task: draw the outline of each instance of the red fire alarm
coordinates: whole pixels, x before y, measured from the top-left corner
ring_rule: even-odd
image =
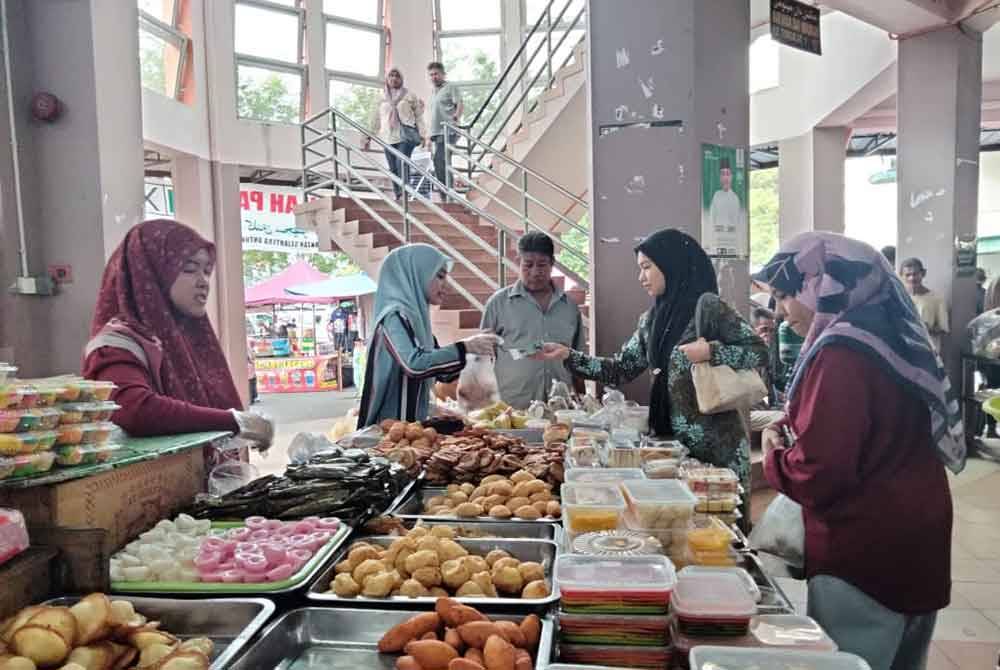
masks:
[[[58,119],[62,112],[62,102],[54,95],[47,92],[42,92],[34,95],[32,99],[32,115],[36,120],[48,122],[53,122]]]

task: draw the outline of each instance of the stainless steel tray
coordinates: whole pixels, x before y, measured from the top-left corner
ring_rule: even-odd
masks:
[[[542,524],[526,521],[498,521],[488,522],[445,519],[433,517],[416,519],[407,519],[405,524],[409,529],[419,525],[428,527],[439,526],[449,526],[455,529],[459,537],[466,537],[470,539],[499,538],[548,540],[560,541],[562,527],[553,523]]]
[[[393,670],[398,654],[378,654],[377,642],[388,629],[428,609],[392,610],[309,607],[289,611],[268,627],[237,663],[231,666],[231,670],[334,670]],[[552,655],[553,625],[549,618],[542,618],[541,636],[535,662],[537,667],[544,667]],[[490,617],[496,620],[521,621],[517,616],[498,615]]]
[[[784,592],[765,570],[759,558],[753,552],[740,552],[743,566],[755,581],[761,592],[761,599],[757,605],[757,614],[790,614],[795,612],[794,607]]]
[[[248,598],[238,598],[187,600],[126,596],[115,596],[113,600],[124,600],[133,603],[135,610],[150,620],[161,621],[162,629],[180,638],[206,637],[215,642],[211,670],[223,670],[229,667],[250,640],[264,625],[275,611],[275,604],[268,599]],[[71,606],[81,599],[77,596],[52,599],[43,604],[53,606]]]
[[[436,496],[446,495],[446,487],[427,487],[414,489],[395,509],[391,510],[391,515],[406,519],[422,519],[453,522],[457,521],[489,523],[507,523],[514,522],[536,524],[561,524],[561,519],[544,518],[537,520],[497,519],[488,516],[469,518],[463,518],[455,516],[442,516],[430,515],[423,512],[424,500]]]
[[[459,597],[458,601],[475,607],[526,610],[538,610],[558,600],[553,577],[555,564],[559,549],[555,542],[548,540],[518,540],[498,539],[458,539],[457,542],[471,553],[485,557],[488,552],[497,549],[502,549],[521,561],[533,561],[542,564],[550,590],[550,596],[540,599],[504,598],[481,598]],[[403,596],[383,598],[343,598],[328,592],[331,582],[335,576],[335,565],[346,557],[350,545],[346,545],[326,571],[310,586],[307,597],[312,602],[333,602],[345,604],[372,604],[386,606],[419,604],[432,605],[437,599],[433,597],[410,598]],[[387,547],[399,537],[369,537],[362,541]]]

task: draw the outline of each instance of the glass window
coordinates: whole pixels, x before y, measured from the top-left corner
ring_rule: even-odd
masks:
[[[138,9],[152,17],[168,25],[173,25],[174,21],[175,4],[175,0],[137,0]]]
[[[534,26],[548,4],[548,0],[525,0],[524,11],[524,24],[529,27]],[[567,23],[572,22],[581,11],[585,9],[585,0],[570,0],[566,9],[563,13],[561,23]],[[567,4],[565,0],[561,0],[554,3],[552,9],[552,19],[554,23],[559,14]]]
[[[298,74],[259,67],[239,64],[237,70],[238,116],[242,118],[276,122],[297,123],[301,116],[302,76]]]
[[[440,37],[440,47],[443,61],[450,81],[492,81],[499,77],[501,64],[500,49],[501,40],[499,35],[488,35],[486,36]]]
[[[273,4],[294,8],[298,6],[297,0],[266,0]]]
[[[167,86],[168,79],[167,64],[168,57],[177,58],[177,49],[163,39],[145,30],[139,29],[139,50],[142,86],[149,89],[170,97],[174,95],[173,81],[170,87]],[[173,80],[173,76],[168,77]]]
[[[235,7],[235,49],[237,53],[263,58],[291,63],[299,63],[299,16],[295,13],[264,9],[255,5],[238,4]]]
[[[375,86],[331,79],[329,83],[329,99],[330,105],[364,127],[370,127],[372,118],[383,95],[382,90]]]
[[[502,24],[501,19],[501,10],[499,0],[439,0],[441,28],[442,32],[452,31],[500,29]]]
[[[381,47],[382,41],[380,32],[356,28],[328,21],[326,29],[326,67],[331,70],[352,73],[367,77],[379,77],[381,73]]]
[[[461,124],[470,124],[485,102],[493,88],[493,84],[482,86],[462,86],[461,91],[463,106],[463,114],[461,120]],[[477,127],[481,126],[491,119],[492,114],[497,108],[503,96],[499,92],[490,101],[489,105],[480,117],[477,123]],[[502,114],[497,116],[491,127],[496,126],[502,118]]]
[[[323,0],[323,12],[330,16],[352,20],[372,25],[381,25],[379,13],[379,0]]]
[[[169,97],[176,97],[180,91],[179,85],[182,75],[189,39],[175,24],[175,0],[137,0],[139,12],[139,44],[140,74],[143,87]]]

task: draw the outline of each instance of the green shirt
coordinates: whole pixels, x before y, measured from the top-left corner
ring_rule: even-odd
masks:
[[[430,101],[430,107],[431,111],[429,132],[432,137],[443,135],[444,131],[442,123],[447,122],[453,122],[455,113],[461,98],[458,88],[451,83],[445,82],[441,87],[433,90]]]
[[[519,280],[512,286],[501,289],[491,297],[485,308],[481,325],[481,329],[495,333],[504,339],[504,348],[499,351],[495,369],[501,399],[515,408],[526,409],[533,400],[546,401],[553,381],[557,380],[572,384],[573,377],[567,367],[560,362],[540,362],[528,359],[514,360],[508,349],[532,350],[547,342],[559,343],[574,349],[582,349],[585,342],[584,328],[578,306],[569,299],[561,289],[554,288],[547,309],[543,310]]]

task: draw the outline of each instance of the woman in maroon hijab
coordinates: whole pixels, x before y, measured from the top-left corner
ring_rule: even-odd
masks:
[[[244,412],[231,372],[207,315],[206,307],[215,260],[215,247],[187,226],[170,220],[150,220],[132,228],[109,261],[105,271],[85,354],[84,376],[90,379],[113,381],[118,387],[112,399],[122,407],[114,415],[114,421],[133,436],[165,435],[217,430],[231,431],[263,447],[269,447],[274,428],[270,421],[254,413]]]

